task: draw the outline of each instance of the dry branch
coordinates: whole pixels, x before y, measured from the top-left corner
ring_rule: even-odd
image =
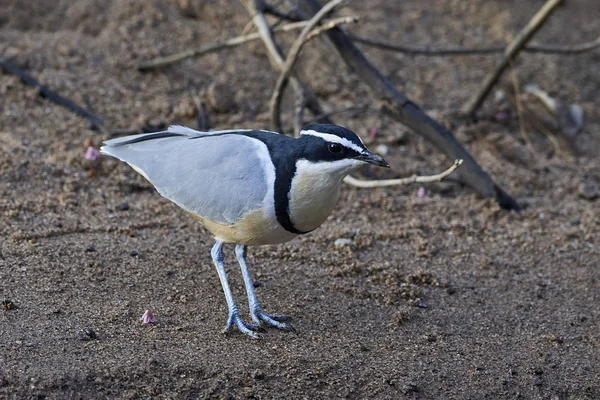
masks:
[[[306,104],[305,97],[297,97],[294,107],[294,115],[295,113],[294,122],[294,131],[297,136],[304,126],[304,112]]]
[[[540,28],[554,10],[563,0],[547,0],[545,4],[541,7],[524,28],[519,32],[515,38],[507,47],[501,60],[498,64],[493,72],[489,74],[481,88],[463,107],[463,113],[473,118],[477,110],[483,102],[501,75],[511,62],[518,54],[528,41]]]
[[[337,49],[345,62],[373,91],[375,95],[388,104],[387,111],[390,116],[412,129],[417,133],[430,141],[451,160],[461,159],[465,162],[458,172],[461,181],[467,184],[483,197],[495,199],[504,209],[519,209],[519,205],[497,185],[455,138],[453,134],[430,117],[420,108],[395,87],[364,55],[344,32],[337,27],[325,33]],[[319,3],[315,0],[300,0],[314,15],[320,8]]]
[[[306,121],[307,124],[313,123],[318,121],[322,118],[326,117],[330,117],[334,115],[346,112],[355,111],[354,116],[364,112],[369,111],[370,107],[369,103],[358,105],[354,105],[333,110],[317,116],[310,120]]]
[[[163,67],[176,63],[181,62],[187,59],[219,51],[224,49],[238,46],[245,43],[261,39],[260,33],[251,33],[232,38],[222,41],[218,41],[196,48],[166,56],[157,58],[143,62],[138,66],[138,70],[142,71],[146,71]],[[275,27],[271,30],[275,32],[289,32],[301,29],[307,25],[308,21],[301,21]],[[345,17],[328,20],[326,24],[332,23],[337,24],[337,21],[345,21],[340,23],[344,23],[349,18]]]
[[[407,185],[415,183],[425,183],[438,182],[444,179],[459,167],[463,162],[463,160],[455,160],[454,164],[446,170],[439,174],[428,176],[424,176],[412,175],[411,177],[396,179],[374,180],[361,180],[348,175],[345,179],[344,177],[344,182],[352,186],[363,188],[370,188],[383,187]]]
[[[344,17],[336,18],[322,24],[318,27],[309,32],[304,41],[302,45],[310,41],[318,36],[324,32],[337,26],[344,24],[355,23],[359,21],[359,16],[351,16],[349,17]]]
[[[412,55],[439,56],[459,56],[480,55],[500,53],[505,51],[507,45],[501,45],[473,48],[458,47],[448,48],[441,48],[433,46],[413,46],[403,45],[380,39],[368,38],[360,35],[348,33],[348,36],[356,42],[385,50],[389,50]],[[592,41],[574,45],[534,44],[524,46],[522,52],[553,54],[578,54],[590,51],[600,47],[600,36]]]
[[[281,98],[289,77],[295,64],[299,54],[303,46],[306,42],[310,33],[328,13],[346,0],[331,0],[321,9],[314,15],[293,43],[291,47],[276,84],[270,102],[270,112],[273,131],[282,132],[280,116],[280,110]],[[336,26],[330,26],[330,29]]]
[[[0,68],[6,72],[17,76],[24,84],[35,87],[39,90],[39,94],[50,101],[62,106],[87,119],[91,128],[96,129],[104,133],[105,131],[104,123],[102,119],[90,111],[80,106],[70,99],[66,98],[51,90],[11,62],[5,59],[0,57]]]

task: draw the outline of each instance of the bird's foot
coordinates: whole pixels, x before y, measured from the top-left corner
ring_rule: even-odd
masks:
[[[260,325],[260,324],[264,323],[271,326],[284,330],[293,331],[294,329],[292,325],[284,323],[292,318],[288,316],[280,314],[270,314],[263,312],[258,306],[251,311],[251,316],[253,321]]]
[[[228,321],[223,333],[227,333],[235,325],[239,331],[254,339],[259,339],[259,335],[256,331],[260,329],[260,324],[255,324],[244,321],[240,316],[238,311],[236,310],[229,313]]]

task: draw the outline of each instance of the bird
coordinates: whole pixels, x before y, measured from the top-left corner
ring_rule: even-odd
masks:
[[[227,304],[228,317],[224,333],[235,327],[252,338],[259,338],[258,332],[265,325],[285,330],[294,330],[286,315],[265,313],[261,307],[257,298],[246,258],[248,246],[279,244],[315,230],[327,219],[337,203],[344,177],[364,163],[389,168],[389,164],[380,156],[368,150],[358,135],[349,129],[331,124],[311,124],[301,129],[297,138],[265,130],[241,129],[201,132],[182,126],[170,126],[166,131],[132,135],[104,141],[100,152],[125,162],[150,182],[161,195],[189,213],[214,236],[215,243],[211,250],[211,257],[218,273]],[[235,254],[243,276],[252,323],[243,319],[230,289],[225,269],[223,248],[225,244],[235,244]]]

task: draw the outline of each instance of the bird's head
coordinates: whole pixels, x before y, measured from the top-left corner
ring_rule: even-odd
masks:
[[[326,124],[312,124],[307,126],[300,132],[301,136],[299,139],[305,142],[302,158],[307,162],[317,166],[325,171],[338,172],[345,175],[353,169],[365,163],[383,167],[389,168],[389,164],[380,156],[375,154],[368,150],[361,140],[353,131],[336,125]]]

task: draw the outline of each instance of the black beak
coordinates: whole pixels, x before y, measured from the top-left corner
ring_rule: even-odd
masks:
[[[356,159],[364,162],[367,163],[378,166],[388,168],[390,168],[389,164],[380,156],[375,154],[368,151],[365,151],[365,152],[356,157]]]

